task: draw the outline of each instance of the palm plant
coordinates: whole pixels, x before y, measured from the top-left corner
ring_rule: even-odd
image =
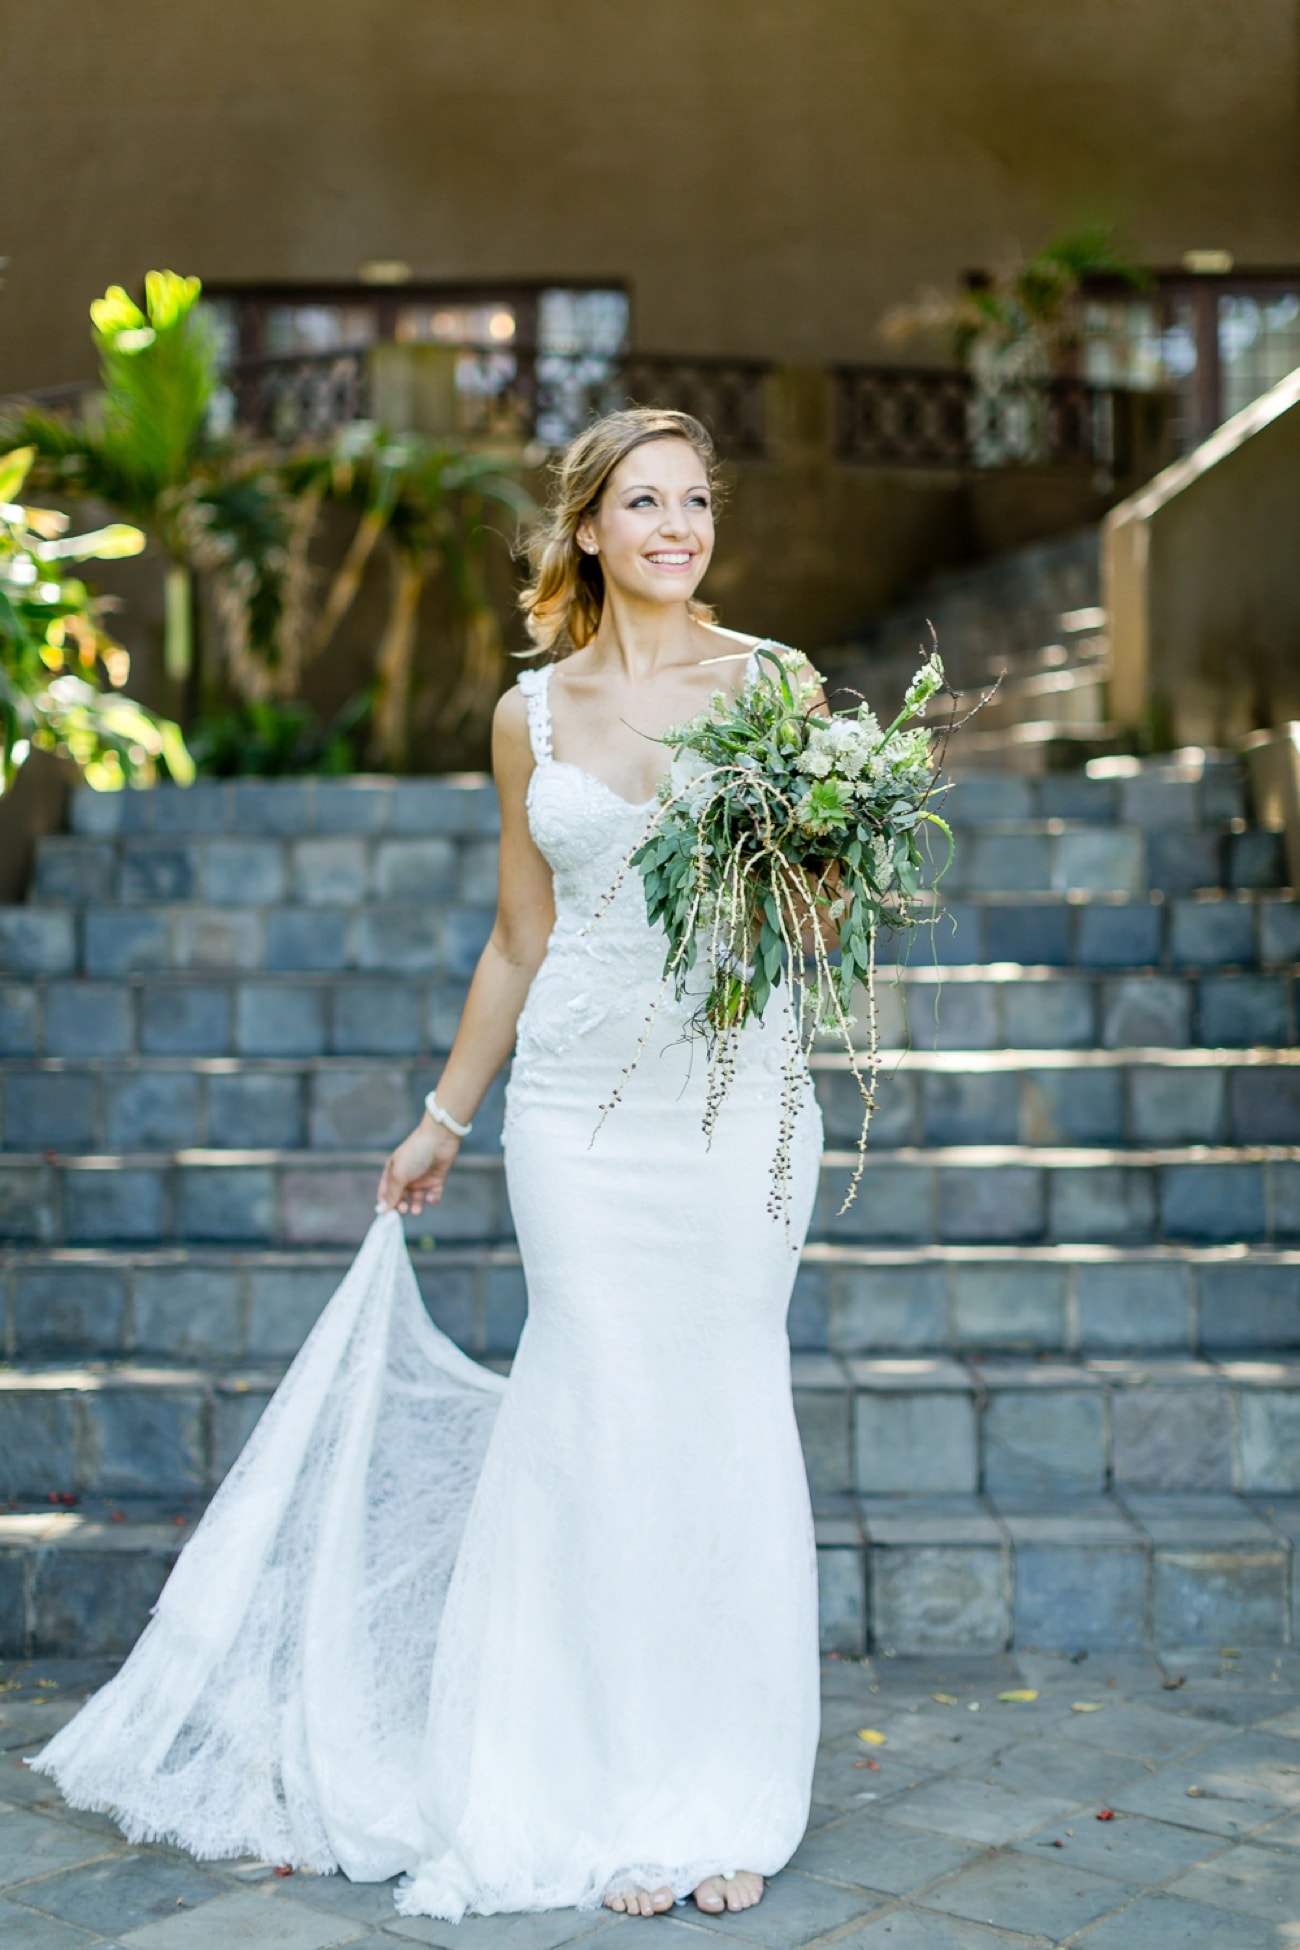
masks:
[[[100,357],[100,389],[75,416],[28,409],[9,421],[10,434],[35,447],[40,458],[39,483],[56,491],[94,495],[154,534],[166,553],[164,663],[169,678],[181,684],[193,663],[193,579],[196,569],[210,576],[232,674],[238,686],[256,695],[292,630],[294,576],[302,574],[304,516],[262,455],[209,433],[209,414],[221,382],[212,323],[200,308],[201,281],[165,271],[149,272],[143,311],[119,285],[91,305],[92,334]]]
[[[143,310],[117,285],[90,307],[100,361],[101,388],[77,415],[53,414],[29,407],[7,421],[15,437],[36,451],[41,486],[100,498],[152,533],[167,554],[164,667],[181,684],[193,666],[194,576],[201,575],[210,596],[230,685],[245,706],[295,700],[306,668],[330,644],[360,591],[369,563],[382,542],[392,570],[389,607],[376,658],[374,737],[381,762],[400,770],[409,763],[410,690],[421,598],[431,581],[442,580],[462,654],[439,723],[452,732],[483,714],[495,700],[501,673],[500,631],[487,589],[490,507],[520,518],[532,506],[507,461],[450,444],[388,435],[367,422],[347,427],[332,448],[271,452],[238,435],[217,438],[211,431],[211,409],[221,383],[215,336],[199,305],[200,281],[166,272],[149,273]],[[309,555],[321,510],[329,504],[356,512],[356,531],[319,607],[314,603]]]
[[[68,517],[59,511],[22,505],[18,501],[36,455],[30,447],[0,456],[0,790],[7,790],[34,747],[73,758],[91,785],[112,790],[128,782],[152,783],[161,762],[174,779],[188,784],[195,770],[177,724],[159,717],[123,694],[130,666],[129,653],[102,627],[103,604],[63,565],[91,559],[111,560],[139,553],[146,539],[138,527],[116,523],[87,534],[68,536]]]
[[[493,531],[487,517],[494,506],[518,521],[531,512],[532,502],[502,458],[412,436],[392,437],[365,422],[346,429],[333,454],[324,460],[307,457],[290,466],[302,491],[356,509],[358,518],[352,540],[307,639],[307,655],[318,655],[339,627],[359,592],[367,566],[382,542],[390,564],[389,608],[375,660],[374,739],[378,758],[389,768],[402,771],[409,762],[411,687],[420,603],[427,587],[438,578],[445,584],[455,632],[461,639],[460,669],[440,707],[438,724],[450,732],[483,715],[495,701],[500,686],[501,644],[499,623],[488,589],[488,558]]]

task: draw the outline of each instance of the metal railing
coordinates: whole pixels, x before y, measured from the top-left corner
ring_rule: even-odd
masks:
[[[762,384],[770,368],[765,362],[699,357],[557,351],[525,345],[458,345],[444,348],[454,361],[456,432],[467,439],[502,439],[560,445],[598,415],[628,404],[671,405],[695,414],[709,426],[722,452],[730,458],[757,458],[766,452]],[[234,367],[228,377],[234,421],[280,443],[324,436],[372,412],[369,361],[365,348],[318,354],[262,359]]]
[[[366,348],[318,354],[253,360],[236,365],[226,374],[227,414],[236,425],[286,446],[302,440],[329,440],[343,425],[370,417],[370,368]]]
[[[988,388],[960,369],[840,364],[833,370],[835,457],[850,464],[945,469],[1085,463],[1114,472],[1122,467],[1115,389],[1097,387],[1075,378],[1028,380]]]
[[[1132,440],[1131,395],[1071,378],[1025,381],[986,389],[961,369],[841,364],[831,369],[834,459],[850,465],[959,471],[1010,466],[1087,465],[1115,476],[1126,472]],[[671,406],[693,413],[709,427],[725,459],[760,460],[772,457],[765,398],[772,362],[704,356],[557,351],[526,345],[464,345],[441,347],[451,364],[449,434],[470,442],[561,445],[598,415],[630,404]],[[281,445],[330,440],[347,424],[377,415],[371,347],[245,361],[229,370],[213,421],[218,430],[234,425]],[[94,386],[47,389],[26,399],[50,408],[72,406]]]

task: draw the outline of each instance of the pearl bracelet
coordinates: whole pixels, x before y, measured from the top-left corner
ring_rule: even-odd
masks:
[[[458,1138],[462,1140],[469,1136],[472,1130],[472,1123],[460,1123],[438,1102],[435,1091],[429,1091],[424,1100],[425,1108],[431,1117]]]

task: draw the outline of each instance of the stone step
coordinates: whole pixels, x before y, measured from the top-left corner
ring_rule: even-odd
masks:
[[[496,898],[497,844],[493,837],[464,836],[180,838],[49,836],[39,840],[31,899],[46,905],[98,906],[108,902],[138,906],[191,900],[208,906],[335,905],[345,902],[408,900],[491,905]],[[958,836],[955,858],[943,876],[944,893],[1009,891],[1127,893],[1224,888],[1272,888],[1285,883],[1282,835],[1262,830],[1164,829],[1055,820],[965,823],[959,787],[945,804]],[[940,865],[945,848],[937,839],[930,850]]]
[[[490,834],[500,826],[495,791],[487,775],[474,773],[423,778],[358,775],[344,779],[200,780],[187,789],[166,784],[150,789],[103,793],[81,786],[70,795],[70,824],[75,834],[96,837],[155,833],[168,838],[217,835],[250,836],[314,834],[324,836]],[[1214,786],[1205,810],[1208,818],[1233,818],[1231,786]]]
[[[1085,1652],[1114,1646],[1293,1645],[1300,1630],[1300,1499],[1209,1494],[1033,1495],[825,1498],[817,1516],[822,1647],[845,1654],[991,1651],[1028,1646]],[[1081,1673],[1077,1697],[1092,1702],[1100,1696]]]
[[[1152,1049],[1145,1050],[983,1051],[894,1050],[885,1054],[871,1136],[873,1148],[975,1143],[1108,1146],[1300,1144],[1300,1049]],[[77,1152],[274,1146],[325,1151],[397,1144],[419,1118],[424,1096],[437,1080],[438,1059],[241,1057],[176,1057],[11,1059],[0,1073],[0,1150]],[[862,1105],[846,1056],[827,1050],[811,1059],[830,1144],[856,1145]],[[474,1117],[468,1149],[490,1153],[500,1142],[505,1081],[499,1081]]]
[[[1028,966],[1128,969],[1172,969],[1293,966],[1300,958],[1300,906],[1291,894],[1256,890],[1181,896],[1034,892],[946,893],[933,919],[924,916],[910,932],[883,932],[877,957],[883,967],[891,964],[957,966],[1012,963]]]
[[[414,779],[358,776],[344,780],[323,779],[203,781],[184,789],[164,784],[151,790],[101,794],[82,787],[72,794],[71,825],[79,835],[158,834],[168,838],[217,835],[427,835],[494,831],[498,820],[495,793],[484,774]],[[1215,827],[1244,818],[1248,809],[1244,781],[1237,760],[1190,753],[1155,760],[1111,759],[1084,771],[1031,778],[989,768],[958,771],[952,801],[955,812],[959,790],[962,820],[971,825],[997,820],[1067,819],[1165,829]]]
[[[811,1485],[817,1495],[1065,1494],[1242,1491],[1270,1495],[1300,1494],[1300,1356],[1260,1353],[1214,1360],[1149,1356],[1071,1358],[957,1357],[921,1354],[857,1357],[804,1353],[794,1356],[795,1403]]]
[[[972,1246],[868,1247],[822,1241],[806,1246],[797,1275],[789,1322],[796,1351],[862,1355],[1039,1353],[1085,1355],[1223,1356],[1259,1351],[1295,1354],[1300,1348],[1300,1251],[1244,1250],[1240,1247]],[[276,1250],[211,1246],[137,1248],[99,1246],[12,1248],[0,1260],[0,1355],[15,1360],[93,1356],[156,1358],[193,1363],[281,1361],[294,1355],[352,1262],[351,1247]],[[423,1219],[406,1222],[412,1261],[431,1317],[459,1346],[479,1358],[512,1355],[525,1317],[527,1295],[515,1247],[435,1246]]]
[[[847,1655],[992,1652],[1021,1646],[1080,1651],[1143,1645],[1261,1646],[1294,1643],[1300,1629],[1292,1588],[1300,1553],[1300,1500],[1206,1493],[1190,1495],[823,1498],[816,1509],[822,1649]],[[143,1628],[168,1572],[204,1507],[200,1498],[83,1498],[72,1508],[28,1501],[0,1514],[0,1657],[109,1657],[128,1651]],[[1081,1699],[1097,1696],[1084,1673],[1077,1688]]]
[[[954,968],[917,963],[881,973],[876,992],[881,1047],[965,1051],[1163,1047],[1247,1048],[1289,1045],[1296,1040],[1297,972],[1293,965],[1265,970],[1114,970],[1021,965],[1013,960]],[[858,990],[853,1013],[859,1025],[867,1020],[867,998]]]
[[[1300,1239],[1300,1150],[1289,1146],[1185,1147],[1146,1150],[970,1145],[869,1152],[858,1198],[846,1213],[840,1209],[855,1163],[851,1151],[825,1152],[811,1237],[864,1244],[1287,1244]],[[383,1153],[249,1149],[76,1155],[8,1153],[0,1161],[0,1236],[16,1244],[201,1243],[319,1245],[359,1241],[369,1222]],[[442,1243],[505,1243],[513,1236],[500,1157],[463,1156],[428,1232]]]
[[[83,1059],[189,1057],[290,1058],[435,1055],[450,1048],[467,985],[421,974],[390,978],[352,974],[233,974],[195,971],[136,975],[104,981],[39,977],[0,982],[0,1055],[11,1058]],[[887,1050],[994,1052],[1203,1047],[1225,1049],[1283,1047],[1296,1041],[1296,969],[1139,971],[1026,967],[1008,963],[939,968],[924,963],[881,972],[876,991],[881,1047]],[[860,1033],[868,1011],[861,993],[853,1006]]]
[[[1083,1653],[1121,1646],[1280,1646],[1293,1643],[1300,1626],[1291,1593],[1300,1539],[1300,1499],[1205,1493],[1111,1496],[954,1496],[895,1498],[828,1496],[816,1504],[822,1650],[844,1654],[966,1654],[1032,1647]],[[203,1508],[202,1498],[80,1498],[72,1507],[28,1500],[0,1512],[0,1657],[106,1657],[129,1653]],[[1096,1693],[1082,1674],[1080,1696]]]
[[[160,971],[369,973],[380,976],[434,975],[468,980],[493,924],[492,908],[409,898],[341,906],[170,903],[0,907],[0,976],[113,978]],[[1293,967],[1300,958],[1300,905],[1287,893],[1243,889],[1225,894],[1178,897],[1059,893],[992,893],[955,896],[910,932],[882,936],[879,961],[950,966],[995,963],[1125,969],[1149,968]]]

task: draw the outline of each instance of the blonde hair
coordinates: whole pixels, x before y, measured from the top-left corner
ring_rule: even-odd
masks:
[[[700,459],[716,495],[716,454],[712,438],[701,422],[689,414],[671,409],[635,407],[602,416],[570,442],[557,460],[549,506],[528,539],[527,552],[530,579],[518,598],[535,648],[559,657],[586,644],[597,631],[604,603],[604,577],[598,556],[584,552],[577,542],[577,529],[597,508],[611,473],[630,452],[650,441],[668,438],[684,440]],[[691,598],[690,612],[701,620],[712,620],[710,607]]]

